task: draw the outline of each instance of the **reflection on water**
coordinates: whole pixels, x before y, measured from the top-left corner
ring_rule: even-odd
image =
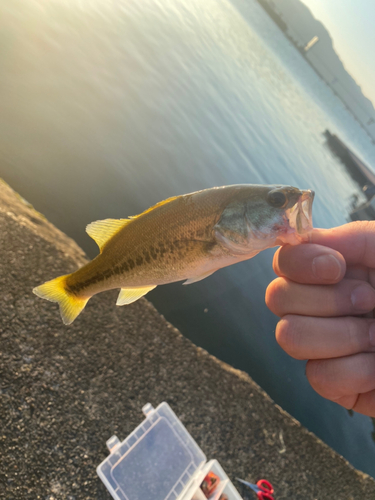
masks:
[[[1,78],[0,175],[61,229],[71,236],[93,257],[98,250],[83,230],[86,224],[96,219],[127,217],[166,197],[218,185],[241,183],[282,183],[315,190],[314,225],[328,227],[346,222],[348,200],[358,189],[343,167],[324,146],[322,132],[327,128],[347,139],[364,157],[372,154],[356,123],[255,3],[247,2],[246,18],[227,0],[122,0],[117,2],[52,0],[26,3],[15,0],[0,4],[0,13],[5,25],[0,46]],[[368,417],[353,415],[316,395],[305,380],[303,363],[289,358],[277,345],[274,338],[276,319],[264,305],[264,290],[274,275],[271,268],[272,251],[267,251],[251,260],[218,272],[206,280],[187,287],[176,284],[157,288],[149,296],[160,311],[190,339],[232,365],[247,371],[278,403],[362,470],[375,475],[375,448],[371,438],[372,422]]]

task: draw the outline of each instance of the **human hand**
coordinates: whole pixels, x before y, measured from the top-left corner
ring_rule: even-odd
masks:
[[[322,396],[359,413],[375,417],[375,321],[373,313],[375,306],[375,221],[350,223],[330,230],[314,229],[310,243],[293,246],[288,245],[278,249],[274,257],[273,267],[278,277],[269,285],[266,292],[266,302],[271,311],[282,318],[276,327],[276,338],[281,347],[295,359],[307,359],[306,374],[311,386]]]

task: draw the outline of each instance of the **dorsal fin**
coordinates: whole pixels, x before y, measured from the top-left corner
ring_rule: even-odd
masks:
[[[146,214],[163,205],[167,204],[180,197],[181,196],[175,196],[159,202],[146,210],[140,214],[133,216],[128,217],[131,219],[135,219],[140,217]]]
[[[106,219],[92,222],[86,226],[86,231],[89,235],[98,244],[100,251],[110,238],[111,238],[131,221],[130,219]]]
[[[101,251],[106,242],[120,230],[133,220],[138,218],[144,215],[165,204],[169,203],[180,196],[175,196],[159,202],[138,215],[132,216],[127,219],[107,219],[103,220],[95,221],[91,223],[86,226],[86,231],[95,241],[98,245]]]

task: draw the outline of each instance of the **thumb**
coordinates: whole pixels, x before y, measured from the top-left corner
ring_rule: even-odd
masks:
[[[348,265],[362,264],[368,267],[375,268],[375,221],[357,221],[330,229],[314,229],[310,237],[310,242],[328,247],[338,251],[342,254],[345,260]]]

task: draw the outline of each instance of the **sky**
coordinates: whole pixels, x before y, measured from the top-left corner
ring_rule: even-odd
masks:
[[[361,87],[364,95],[370,99],[375,107],[375,0],[301,0],[310,10],[316,19],[322,22],[330,33],[336,51],[348,71]]]

